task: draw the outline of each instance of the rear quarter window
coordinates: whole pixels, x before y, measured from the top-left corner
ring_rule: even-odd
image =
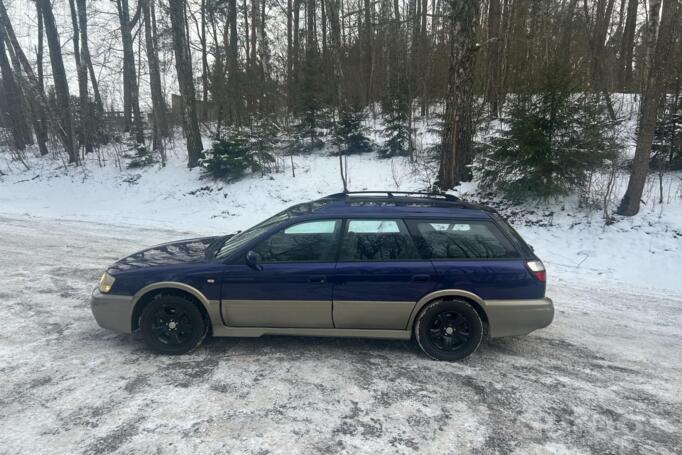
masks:
[[[533,251],[518,233],[502,216],[497,213],[493,213],[492,217],[496,223],[500,228],[507,236],[511,241],[516,248],[522,253],[524,257],[535,257]]]
[[[410,220],[408,224],[425,255],[431,259],[496,259],[519,258],[520,254],[509,241],[492,222],[482,221],[447,220]]]

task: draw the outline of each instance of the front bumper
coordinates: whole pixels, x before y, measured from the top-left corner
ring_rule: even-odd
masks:
[[[554,308],[552,300],[548,298],[543,299],[525,300],[488,300],[485,302],[489,325],[489,333],[491,338],[522,335],[525,335],[535,330],[546,327],[553,321],[554,313]]]
[[[93,291],[91,299],[91,309],[95,319],[100,327],[123,333],[132,333],[133,296],[102,294],[97,287]]]

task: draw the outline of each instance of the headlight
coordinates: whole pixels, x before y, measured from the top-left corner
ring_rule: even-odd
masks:
[[[101,293],[108,293],[111,289],[115,281],[115,278],[111,275],[109,273],[105,272],[102,276],[99,281],[99,286],[98,286]]]

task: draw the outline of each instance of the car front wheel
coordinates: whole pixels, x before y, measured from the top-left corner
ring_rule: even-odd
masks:
[[[461,300],[439,300],[427,304],[420,313],[415,324],[415,337],[419,346],[426,355],[437,360],[454,361],[462,359],[476,351],[482,341],[483,333],[483,327],[481,319],[477,312],[468,302]]]
[[[141,327],[144,341],[147,346],[158,353],[175,355],[188,353],[201,344],[207,333],[208,326],[197,306],[187,298],[175,295],[158,295],[143,310],[141,318]]]

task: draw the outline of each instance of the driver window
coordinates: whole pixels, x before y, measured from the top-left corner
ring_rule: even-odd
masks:
[[[254,250],[262,263],[294,262],[334,262],[336,253],[341,222],[337,220],[315,220],[292,225],[283,230],[277,232],[256,246]]]

